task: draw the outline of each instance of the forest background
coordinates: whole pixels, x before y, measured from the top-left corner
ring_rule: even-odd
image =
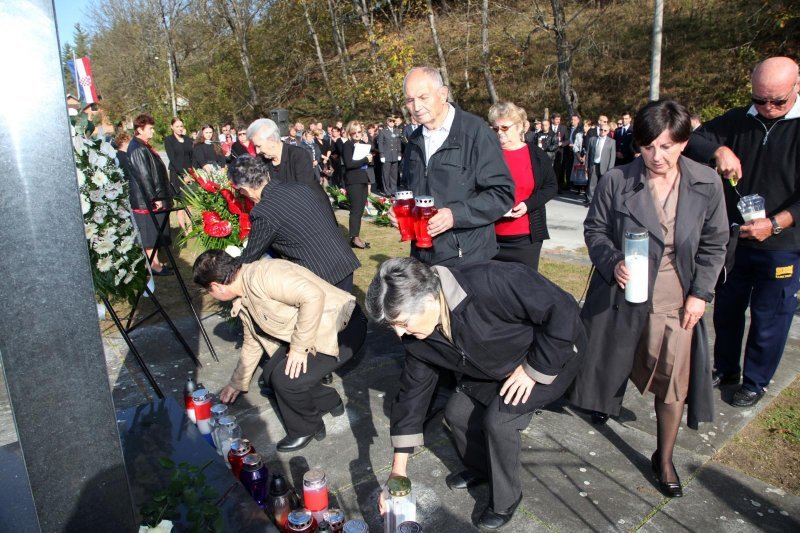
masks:
[[[89,55],[104,109],[113,122],[145,111],[155,115],[160,134],[166,134],[172,113],[170,71],[178,103],[188,103],[179,113],[192,131],[202,123],[247,122],[276,108],[287,108],[292,121],[351,119],[381,120],[389,113],[403,113],[402,77],[414,65],[435,65],[445,73],[455,101],[465,109],[484,117],[493,100],[510,100],[526,108],[530,116],[574,110],[591,119],[602,113],[615,116],[644,104],[648,98],[654,0],[119,0],[95,5],[86,24],[76,27],[71,41],[63,44],[64,59]],[[749,103],[748,74],[756,62],[770,55],[796,55],[800,47],[800,3],[796,0],[665,0],[660,96],[674,98],[708,120],[730,107]],[[74,83],[65,70],[65,90],[72,92]]]

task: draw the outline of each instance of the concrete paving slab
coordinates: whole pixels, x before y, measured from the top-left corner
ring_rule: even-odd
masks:
[[[647,533],[686,531],[723,532],[727,533],[766,532],[784,533],[792,531],[800,531],[800,498],[793,496],[760,481],[718,464],[710,463],[700,470],[690,484],[689,491],[684,498],[667,501],[643,526],[639,531]]]

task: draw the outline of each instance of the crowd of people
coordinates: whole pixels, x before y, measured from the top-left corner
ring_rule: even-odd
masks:
[[[214,250],[202,253],[194,264],[193,279],[218,300],[230,300],[246,331],[239,362],[220,399],[229,403],[248,390],[257,368],[263,368],[259,386],[273,390],[287,433],[277,451],[294,452],[325,436],[324,413],[342,414],[342,401],[334,389],[324,386],[333,371],[355,355],[366,340],[366,318],[352,295],[354,271],[361,265],[352,249],[371,246],[358,235],[369,188],[388,196],[402,189],[433,198],[438,211],[426,223],[433,247],[411,245],[410,257],[386,259],[380,266],[365,295],[366,316],[395,330],[407,352],[391,412],[392,476],[406,476],[410,453],[423,443],[423,425],[436,399],[446,399],[445,417],[465,469],[447,476],[446,485],[456,491],[489,482],[492,499],[477,521],[480,528],[497,529],[509,522],[521,500],[520,433],[531,421],[533,412],[564,395],[599,425],[618,414],[629,378],[641,393],[653,393],[658,441],[650,459],[659,489],[668,497],[680,497],[684,491],[673,462],[673,451],[686,405],[690,428],[713,419],[713,386],[739,384],[731,404],[750,408],[762,398],[781,358],[800,289],[800,234],[794,228],[800,212],[800,109],[798,64],[780,56],[759,63],[752,74],[752,105],[735,109],[702,125],[678,101],[658,100],[611,121],[603,114],[593,123],[573,114],[565,125],[557,113],[539,122],[511,101],[494,104],[483,119],[451,104],[438,70],[420,66],[409,71],[403,83],[409,125],[390,115],[383,124],[293,124],[283,137],[274,121],[260,118],[245,128],[224,126],[218,138],[207,124],[190,140],[180,119],[172,120],[173,139],[168,139],[169,174],[149,144],[153,118],[139,117],[122,163],[130,175],[133,213],[143,208],[139,196],[159,201],[186,167],[226,166],[233,186],[254,202],[250,242],[239,259]],[[583,230],[593,268],[585,302],[581,308],[573,297],[537,272],[543,240],[547,239],[546,203],[573,186],[581,187],[589,207]],[[648,244],[646,302],[626,301],[625,289],[635,274],[626,265],[624,241],[632,233],[644,234]],[[341,234],[321,188],[327,183],[346,188],[351,204],[348,238]],[[765,216],[745,220],[737,207],[741,195],[764,195]],[[715,296],[713,361],[703,317]],[[741,366],[745,311],[750,306],[751,323]]]

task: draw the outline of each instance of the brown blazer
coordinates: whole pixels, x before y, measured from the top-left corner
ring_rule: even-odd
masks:
[[[253,374],[264,352],[271,356],[283,342],[289,343],[293,350],[315,355],[319,353],[335,357],[339,355],[338,334],[347,324],[355,306],[355,297],[326,282],[305,268],[285,260],[275,259],[263,259],[243,266],[239,273],[245,295],[233,301],[232,316],[241,318],[244,328],[244,338],[239,361],[230,381],[232,387],[241,391],[247,391]]]

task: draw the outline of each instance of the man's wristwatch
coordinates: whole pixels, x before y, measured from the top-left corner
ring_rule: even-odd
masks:
[[[775,216],[773,216],[769,218],[769,219],[772,225],[773,230],[772,233],[773,235],[777,235],[781,233],[782,229],[777,220]]]

